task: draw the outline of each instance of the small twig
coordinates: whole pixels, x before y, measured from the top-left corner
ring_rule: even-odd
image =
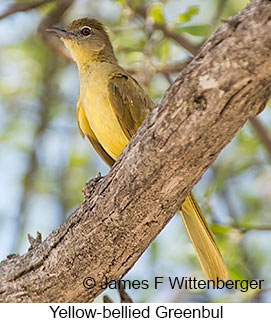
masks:
[[[194,56],[196,55],[199,49],[199,46],[193,44],[188,40],[181,35],[173,31],[166,26],[161,24],[155,24],[153,25],[154,29],[162,31],[166,37],[170,38],[174,41],[181,46],[191,54]]]
[[[271,135],[270,137],[266,129],[259,119],[256,117],[250,117],[249,120],[251,125],[259,137],[262,143],[265,147],[269,155],[271,156]]]
[[[192,44],[189,40],[185,38],[181,35],[173,31],[166,26],[162,24],[160,24],[154,23],[152,27],[153,27],[153,29],[162,31],[166,37],[170,38],[194,56],[196,55],[199,49],[199,46]],[[147,19],[146,8],[146,7],[143,2],[142,5],[138,7],[134,7],[130,1],[127,1],[128,6],[134,11],[134,13],[144,19],[144,20]]]
[[[184,67],[188,64],[190,60],[184,60],[186,61],[175,62],[177,63],[161,64],[153,65],[149,68],[153,69],[154,73],[157,74],[161,74],[168,75],[181,72]],[[135,68],[131,66],[125,66],[125,70],[131,74],[136,74],[140,72],[143,68],[144,67],[140,65],[139,67]]]
[[[104,296],[103,297],[103,303],[113,303],[112,299],[106,295]]]
[[[234,224],[232,227],[238,230],[243,233],[247,233],[249,231],[270,231],[271,229],[271,225],[240,225],[242,226]]]
[[[28,250],[29,251],[40,245],[42,242],[42,235],[41,233],[37,231],[36,236],[36,237],[35,239],[32,235],[28,234],[27,236],[30,244],[30,248],[29,246]]]
[[[156,66],[156,72],[159,73],[168,75],[176,73],[180,73],[183,69],[191,60],[192,59],[187,59],[187,60],[174,63],[170,63],[166,65],[161,65]]]
[[[120,284],[118,284],[118,292],[120,296],[121,302],[122,303],[133,303],[132,299],[130,297],[126,292],[124,288],[124,286],[122,282],[120,281],[119,280]]]
[[[56,1],[54,0],[44,0],[40,1],[33,1],[25,3],[17,3],[9,5],[6,11],[0,15],[0,19],[6,18],[7,17],[15,13],[20,12],[27,11],[36,8],[45,4],[52,1]]]
[[[117,283],[118,291],[120,298],[120,303],[133,303],[132,299],[130,297],[126,292],[123,284],[121,280],[118,280]],[[103,298],[103,302],[106,303],[114,303],[112,299],[106,295]]]

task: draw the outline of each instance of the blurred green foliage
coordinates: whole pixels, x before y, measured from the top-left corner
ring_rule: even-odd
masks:
[[[45,5],[26,12],[19,12],[0,21],[0,228],[1,258],[12,252],[25,252],[28,247],[26,234],[38,231],[45,237],[62,223],[82,200],[81,191],[85,182],[100,171],[105,175],[108,169],[95,153],[87,141],[83,141],[78,132],[76,120],[76,103],[79,90],[79,85],[76,67],[58,52],[53,52],[37,31],[39,24],[57,5],[57,1],[51,1]],[[214,232],[233,279],[265,279],[264,290],[245,293],[238,291],[178,291],[165,288],[154,290],[153,284],[149,290],[134,290],[129,293],[135,301],[170,301],[174,302],[197,301],[224,301],[267,302],[271,300],[271,256],[270,252],[271,238],[270,230],[271,190],[271,177],[270,156],[261,140],[248,123],[223,151],[195,188],[195,194]],[[182,0],[146,1],[145,18],[139,14],[143,1],[107,0],[96,1],[76,0],[58,24],[64,26],[81,16],[91,16],[103,21],[108,28],[119,62],[135,76],[157,103],[180,71],[179,65],[192,56],[178,44],[164,35],[162,31],[151,27],[152,23],[161,24],[186,38],[194,45],[199,45],[218,27],[222,20],[235,13],[246,5],[247,1],[200,0],[186,1]],[[130,279],[152,280],[153,276],[188,276],[204,278],[180,218],[176,215],[126,277]],[[271,136],[271,114],[269,105],[259,117]],[[10,1],[1,1],[0,13],[5,11]],[[115,293],[106,291],[112,297],[116,299]],[[59,49],[63,48],[59,41]]]

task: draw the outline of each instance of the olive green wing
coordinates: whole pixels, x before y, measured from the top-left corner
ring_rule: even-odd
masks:
[[[96,151],[101,157],[109,167],[112,167],[115,161],[110,157],[100,144],[97,138],[91,128],[89,124],[83,108],[81,104],[80,99],[78,99],[77,108],[77,122],[80,134],[84,139],[85,135],[89,140]]]
[[[112,107],[115,112],[122,129],[124,133],[128,140],[133,136],[145,118],[148,113],[153,109],[155,105],[134,78],[124,72],[116,72],[109,75],[108,87],[107,88],[109,100]]]

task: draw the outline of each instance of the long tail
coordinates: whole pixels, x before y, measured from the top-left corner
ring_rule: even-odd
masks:
[[[209,228],[207,223],[192,193],[186,198],[186,199],[182,206],[182,208],[180,212],[184,222],[187,231],[197,255],[202,268],[204,272],[209,280],[216,280],[218,278],[224,281],[228,279],[228,272],[222,256],[217,245],[213,235]]]

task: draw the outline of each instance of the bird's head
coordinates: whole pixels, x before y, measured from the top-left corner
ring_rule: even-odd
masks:
[[[81,66],[89,62],[96,61],[116,61],[112,46],[108,35],[102,23],[97,20],[93,18],[83,18],[74,21],[64,29],[56,27],[52,27],[47,29],[47,31],[52,32],[62,39],[65,45],[70,51],[72,56],[79,66]]]

